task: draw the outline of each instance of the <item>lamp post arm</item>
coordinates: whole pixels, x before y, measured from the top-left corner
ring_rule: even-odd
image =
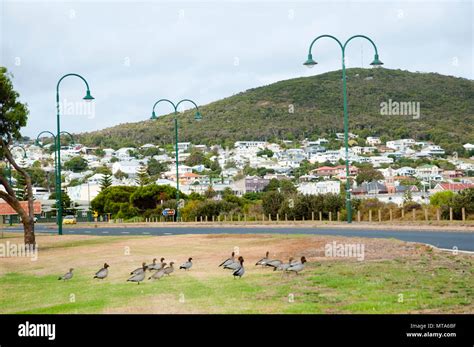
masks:
[[[57,93],[57,101],[59,98],[59,88],[61,81],[67,77],[72,76],[80,78],[85,84],[88,90],[90,89],[88,83],[85,78],[78,74],[74,73],[70,73],[61,77],[58,82],[57,85],[56,89]]]
[[[188,102],[192,103],[197,111],[199,111],[199,107],[198,106],[193,100],[187,99],[183,99],[177,103],[176,106],[176,110],[177,110],[180,104],[184,102]]]
[[[39,140],[42,134],[48,134],[52,136],[55,143],[56,141],[56,137],[52,132],[48,131],[43,131],[39,133],[37,137],[36,141],[40,147],[44,147],[40,144],[40,141]]]
[[[356,38],[362,38],[368,40],[372,45],[375,51],[375,54],[378,55],[378,51],[376,46],[372,39],[364,35],[355,35],[351,37],[345,42],[345,43],[343,47],[344,52],[347,46],[350,41]]]
[[[173,108],[176,113],[177,107],[177,105],[176,105],[171,101],[168,99],[162,99],[158,100],[153,106],[153,110],[152,108],[153,113],[155,111],[155,107],[160,103],[162,102],[166,102],[172,105]]]
[[[309,47],[309,52],[307,53],[311,54],[312,52],[312,48],[313,46],[316,42],[317,41],[322,38],[330,38],[336,41],[340,47],[342,51],[344,51],[344,47],[340,41],[335,37],[331,35],[328,35],[324,34],[326,35],[321,35],[315,38],[311,43]]]

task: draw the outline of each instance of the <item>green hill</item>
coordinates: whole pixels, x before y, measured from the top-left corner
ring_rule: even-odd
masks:
[[[398,70],[353,68],[347,70],[348,82],[349,131],[360,136],[383,136],[389,139],[409,137],[419,140],[431,140],[450,151],[462,151],[461,145],[467,142],[474,143],[474,81],[431,73],[416,73]],[[341,70],[319,75],[282,81],[266,86],[248,90],[239,94],[199,107],[204,119],[199,122],[193,121],[193,112],[189,111],[180,115],[180,141],[209,144],[230,144],[237,140],[262,140],[316,138],[343,131]],[[81,142],[89,146],[117,147],[150,143],[162,144],[173,143],[173,122],[170,114],[156,120],[122,124],[102,130],[79,135]],[[381,103],[390,100],[398,102],[420,102],[421,117],[381,115]]]

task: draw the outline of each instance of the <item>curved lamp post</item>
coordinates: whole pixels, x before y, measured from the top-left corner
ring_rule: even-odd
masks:
[[[175,146],[176,168],[176,212],[175,221],[179,221],[179,201],[180,197],[179,190],[179,175],[178,152],[178,108],[181,103],[188,102],[194,105],[196,111],[194,119],[198,121],[202,120],[202,116],[199,110],[199,108],[195,102],[189,99],[184,99],[175,104],[171,101],[167,99],[160,99],[153,105],[151,120],[156,120],[157,118],[155,111],[155,107],[161,102],[166,102],[172,105],[174,112],[174,119],[175,141]]]
[[[8,178],[8,179],[10,187],[12,186],[12,169],[11,165],[7,160]],[[10,148],[10,154],[12,149],[17,148],[21,149],[23,152],[23,157],[24,159],[27,158],[27,154],[25,149],[23,146],[19,145],[15,145],[11,147]],[[9,225],[11,226],[13,225],[13,221],[12,216],[10,216],[9,221]]]
[[[61,138],[60,121],[60,113],[59,94],[59,90],[60,84],[65,78],[70,77],[76,77],[81,79],[85,83],[86,87],[86,94],[83,98],[83,100],[90,101],[94,99],[91,95],[89,86],[87,81],[81,75],[73,73],[69,73],[61,77],[58,82],[56,88],[56,96],[57,118],[57,134],[55,139],[56,145],[56,153],[57,151],[56,164],[57,168],[56,173],[56,192],[58,208],[58,215],[57,219],[58,225],[58,234],[62,235],[62,212],[61,175],[61,168],[60,151],[61,143],[60,136]]]
[[[368,40],[372,45],[375,51],[374,59],[370,65],[375,66],[373,67],[384,65],[379,59],[378,52],[376,45],[369,37],[362,35],[355,35],[351,37],[343,44],[335,37],[331,35],[320,35],[313,40],[310,45],[307,60],[302,64],[310,68],[314,67],[317,63],[312,56],[312,49],[314,44],[321,38],[329,38],[335,40],[341,48],[342,54],[342,68],[343,90],[343,101],[344,123],[345,160],[346,172],[346,200],[347,220],[348,224],[352,222],[351,188],[349,177],[350,168],[349,167],[348,135],[348,111],[347,102],[346,79],[345,56],[345,51],[348,43],[355,38],[362,38]]]

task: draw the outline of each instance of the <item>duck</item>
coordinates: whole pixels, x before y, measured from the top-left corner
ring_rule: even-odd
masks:
[[[231,257],[223,261],[219,266],[219,267],[223,266],[225,269],[225,266],[229,265],[235,262],[235,252],[232,252]]]
[[[295,273],[296,274],[297,274],[304,269],[304,265],[307,261],[305,257],[303,256],[302,256],[300,261],[291,264],[286,270],[286,271],[290,271]]]
[[[164,276],[165,272],[164,270],[166,265],[167,265],[166,263],[162,263],[162,268],[158,270],[154,273],[148,278],[149,280],[152,279],[159,279]]]
[[[142,264],[142,267],[138,268],[134,270],[129,274],[133,275],[136,275],[144,271],[146,271],[147,267],[146,263],[144,261]]]
[[[105,262],[103,268],[101,268],[98,272],[97,271],[94,277],[95,278],[101,279],[105,279],[108,275],[108,269],[110,266],[106,263]]]
[[[174,270],[174,266],[173,268],[174,262],[170,262],[170,266],[163,269],[164,273],[165,274],[169,276]]]
[[[59,277],[58,280],[64,280],[62,281],[70,280],[73,276],[73,270],[75,269],[71,268],[70,267],[69,271],[62,276]]]
[[[162,257],[160,260],[160,263],[157,263],[156,260],[158,259],[154,258],[153,261],[153,263],[148,265],[147,264],[147,269],[151,271],[154,270],[158,270],[162,269],[163,263],[163,261],[166,259]]]
[[[269,260],[266,262],[264,266],[273,267],[274,269],[274,270],[283,263],[282,262],[281,260],[274,259],[276,260]]]
[[[293,263],[294,258],[292,257],[290,257],[288,263],[282,263],[276,267],[275,266],[274,271],[278,270],[280,271],[284,271],[290,267]]]
[[[240,268],[240,263],[237,259],[237,261],[235,261],[227,265],[223,265],[225,266],[222,268],[232,270],[234,271]]]
[[[265,257],[261,259],[254,265],[257,265],[255,266],[260,265],[264,266],[269,259],[268,260],[269,253],[267,250]]]
[[[233,272],[234,279],[238,276],[240,278],[244,275],[245,271],[243,263],[244,263],[244,261],[243,257],[240,256],[238,259],[240,267]]]
[[[135,282],[138,284],[145,279],[147,266],[146,267],[146,263],[143,263],[142,269],[144,270],[140,272],[136,274],[135,274],[126,281]]]
[[[192,266],[193,265],[192,260],[193,258],[190,257],[187,262],[183,263],[180,267],[180,269],[185,269],[185,271],[189,270]]]

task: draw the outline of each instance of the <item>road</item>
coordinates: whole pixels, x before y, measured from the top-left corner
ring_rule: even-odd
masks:
[[[197,227],[193,226],[187,227],[139,227],[127,226],[126,228],[114,227],[89,228],[69,226],[63,229],[64,234],[111,236],[118,235],[127,236],[142,235],[153,235],[157,236],[168,235],[195,234],[264,234],[268,233],[281,234],[335,235],[336,236],[358,237],[377,238],[393,238],[405,241],[429,244],[439,248],[452,249],[455,247],[459,250],[474,252],[474,233],[462,231],[416,230],[417,229],[400,231],[377,229],[354,229],[315,227],[309,228],[287,227],[284,228],[268,226],[255,228],[227,226],[223,227]],[[35,229],[37,233],[57,233],[56,229],[42,225],[37,225]],[[7,232],[10,231],[15,232],[22,231],[21,227],[9,227],[2,229]]]

